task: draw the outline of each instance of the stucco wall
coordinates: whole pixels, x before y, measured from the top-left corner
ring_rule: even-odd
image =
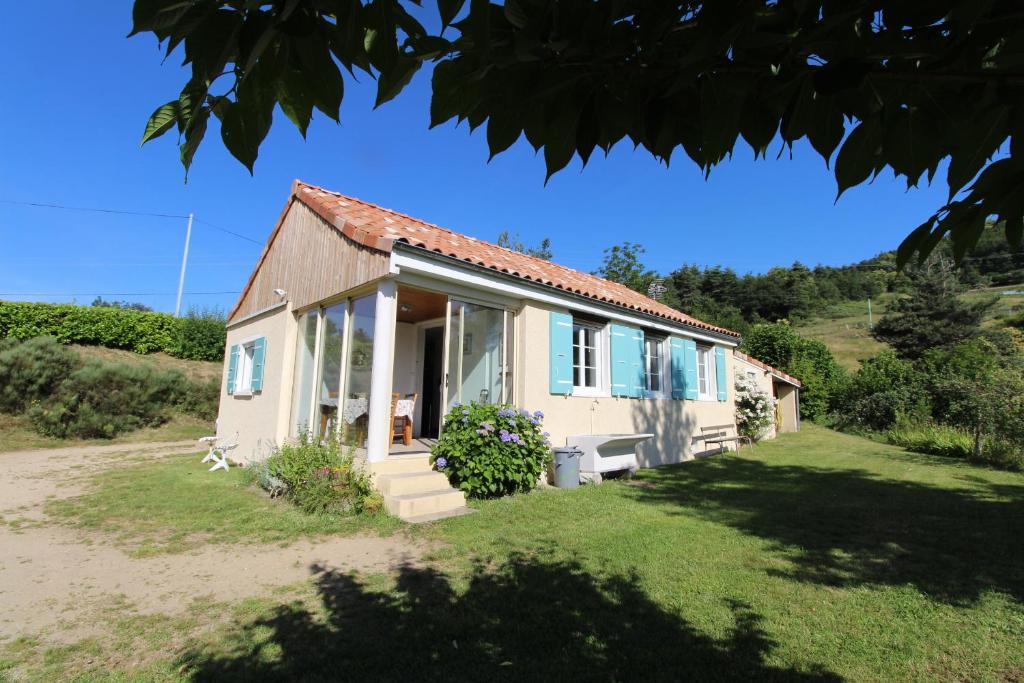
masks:
[[[741,374],[747,376],[752,376],[756,383],[759,389],[771,396],[775,396],[775,391],[773,387],[773,381],[771,373],[742,359],[734,357],[734,370],[737,374]],[[761,437],[762,440],[772,439],[776,437],[776,427],[774,421]]]
[[[549,393],[549,310],[557,310],[528,302],[516,317],[516,361],[517,403],[531,411],[540,410],[545,414],[544,426],[554,445],[564,445],[568,436],[579,434],[632,433],[654,433],[655,437],[640,447],[639,458],[642,467],[651,467],[688,460],[705,452],[701,441],[693,439],[700,434],[700,426],[734,423],[734,390],[730,380],[727,401],[694,401],[667,399],[635,399],[604,397],[557,396]],[[733,378],[733,355],[729,352],[725,354],[728,378]]]
[[[250,319],[229,328],[227,332],[226,355],[230,353],[231,346],[253,337],[266,336],[266,346],[264,362],[263,390],[250,396],[228,395],[226,379],[228,365],[226,357],[221,382],[221,394],[217,425],[218,437],[231,439],[237,432],[239,446],[228,455],[235,461],[248,462],[268,456],[274,445],[280,444],[286,433],[290,408],[290,391],[296,328],[295,318],[285,306],[273,311]]]

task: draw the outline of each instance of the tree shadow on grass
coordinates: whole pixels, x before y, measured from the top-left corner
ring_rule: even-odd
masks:
[[[935,598],[958,606],[973,603],[987,590],[1001,591],[1024,602],[1024,489],[1014,486],[991,486],[973,491],[880,478],[865,470],[832,470],[806,466],[778,465],[757,461],[756,456],[744,458],[731,457],[662,469],[643,474],[648,486],[629,488],[629,494],[641,501],[679,506],[674,512],[723,524],[775,543],[779,551],[794,564],[792,569],[770,571],[789,578],[835,586],[874,585],[910,585]]]
[[[742,603],[729,603],[735,619],[730,633],[722,639],[711,638],[652,601],[640,588],[636,577],[596,578],[576,564],[517,556],[498,567],[477,566],[464,589],[456,589],[447,576],[431,569],[404,567],[392,591],[373,591],[349,575],[314,567],[325,615],[316,615],[303,605],[284,605],[234,634],[228,653],[196,650],[184,655],[181,668],[198,681],[262,680],[600,680],[837,681],[839,677],[826,671],[798,671],[774,666],[765,661],[775,644],[762,630],[759,616]]]

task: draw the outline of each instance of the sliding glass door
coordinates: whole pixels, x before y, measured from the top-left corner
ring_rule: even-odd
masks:
[[[506,381],[508,335],[506,328],[508,314],[504,310],[452,299],[449,306],[448,323],[446,405],[450,408],[454,402],[504,403],[509,400],[506,387],[510,382]]]
[[[351,331],[347,354],[345,394],[342,417],[342,440],[344,444],[364,448],[368,432],[369,405],[375,324],[376,299],[374,295],[352,300]]]

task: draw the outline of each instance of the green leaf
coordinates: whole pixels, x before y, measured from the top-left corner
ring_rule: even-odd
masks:
[[[996,106],[990,108],[979,116],[976,124],[969,123],[959,128],[959,139],[952,154],[947,174],[947,181],[950,199],[958,193],[971,179],[975,177],[989,158],[993,155],[1009,133],[1009,108],[1005,106]]]
[[[129,37],[145,31],[157,32],[173,24],[193,6],[189,0],[136,0],[133,6],[133,27]]]
[[[507,149],[518,140],[522,132],[519,115],[516,111],[508,107],[502,107],[493,112],[487,121],[487,141],[490,153],[488,161]]]
[[[394,98],[410,81],[421,65],[420,60],[409,58],[403,58],[396,61],[392,68],[385,72],[381,73],[378,79],[378,90],[375,108]]]
[[[878,131],[879,127],[877,118],[872,118],[860,123],[850,134],[840,150],[836,159],[835,170],[835,175],[838,185],[837,201],[844,191],[865,181],[877,167],[880,144]]]
[[[205,134],[210,113],[210,109],[206,107],[201,107],[194,115],[190,121],[184,132],[184,141],[180,146],[179,152],[180,160],[186,171],[186,179],[195,153]]]
[[[314,98],[310,88],[306,84],[304,74],[297,70],[287,70],[277,82],[277,89],[276,93],[278,102],[286,116],[295,124],[304,139],[312,116]]]
[[[260,145],[270,127],[270,117],[253,104],[245,104],[236,101],[226,106],[221,123],[221,131],[222,139],[229,152],[244,165],[252,174]]]
[[[464,5],[465,0],[437,0],[437,4],[442,24],[442,30],[450,25]]]
[[[169,130],[178,121],[179,109],[179,104],[178,100],[173,100],[155,109],[147,122],[140,144],[143,145],[150,140],[159,137]]]

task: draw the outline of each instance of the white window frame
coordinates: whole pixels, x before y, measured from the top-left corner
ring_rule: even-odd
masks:
[[[233,395],[243,397],[252,396],[252,374],[254,361],[255,343],[262,336],[255,336],[240,341],[238,344],[239,348],[239,353],[234,380],[234,388]]]
[[[575,385],[576,364],[572,363],[574,384],[572,394],[573,396],[596,397],[603,397],[610,396],[609,392],[607,352],[608,346],[607,330],[608,326],[573,317],[572,323],[573,327],[573,347],[577,347],[577,327],[590,329],[594,332],[596,375],[597,386],[592,387]],[[581,374],[585,377],[585,371]],[[581,352],[581,361],[583,360]]]
[[[697,400],[708,401],[717,401],[717,374],[716,370],[714,348],[710,346],[702,345],[698,344],[696,350],[697,371],[698,379],[698,393]],[[704,368],[705,378],[705,386],[702,391],[700,377],[702,367]]]
[[[670,358],[667,352],[669,349],[668,338],[654,335],[645,335],[644,346],[644,394],[646,398],[659,399],[665,399],[671,395],[671,388],[670,383],[671,375]],[[660,386],[659,390],[653,391],[649,388],[650,380],[650,359],[648,348],[648,343],[656,343],[658,347]]]

